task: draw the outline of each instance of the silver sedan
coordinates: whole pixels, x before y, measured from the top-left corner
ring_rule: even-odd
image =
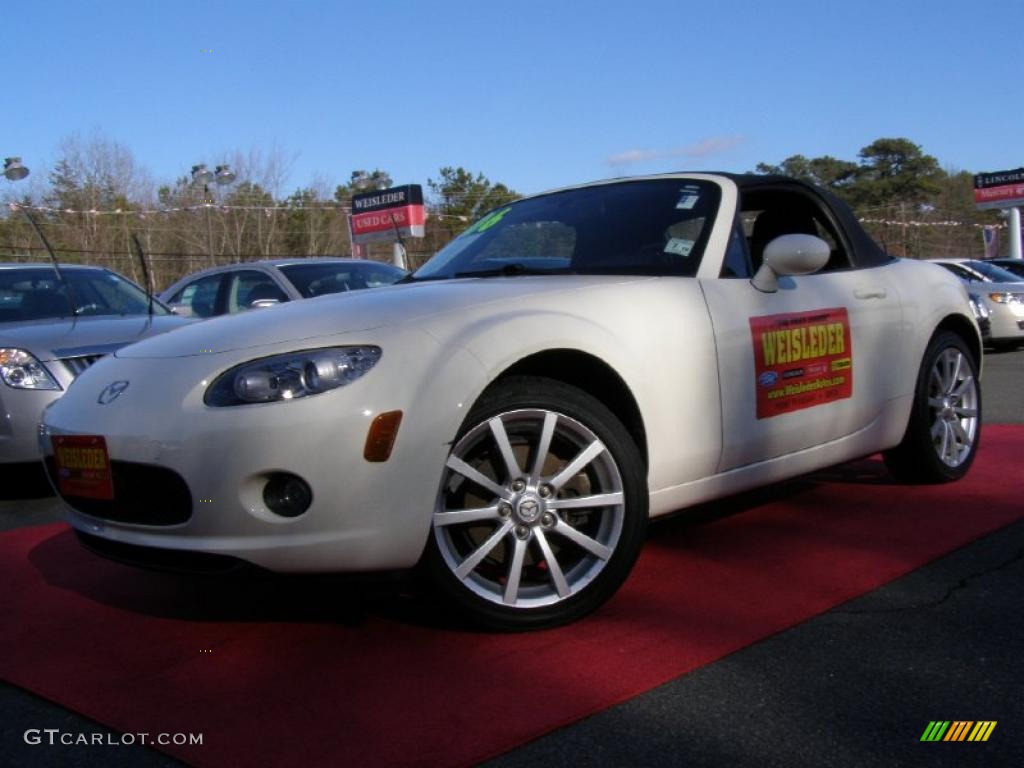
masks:
[[[360,259],[296,258],[249,262],[217,267],[190,274],[173,284],[161,294],[161,299],[169,304],[180,315],[204,318],[267,307],[294,300],[393,284],[406,275],[406,271],[388,264]]]

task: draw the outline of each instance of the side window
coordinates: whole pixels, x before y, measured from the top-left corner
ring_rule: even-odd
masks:
[[[742,222],[738,220],[733,228],[727,248],[721,274],[721,278],[752,278],[749,255],[747,249],[747,241]]]
[[[761,266],[765,246],[777,237],[787,234],[807,234],[819,237],[830,246],[830,259],[819,273],[850,269],[852,264],[850,257],[841,239],[830,221],[816,202],[801,192],[793,190],[770,189],[753,191],[744,196],[741,216],[747,229],[752,268],[754,272]]]
[[[205,277],[188,284],[170,299],[171,304],[180,305],[186,309],[191,316],[200,317],[210,317],[214,315],[216,310],[216,301],[223,275],[218,274]]]
[[[270,276],[263,272],[252,270],[245,270],[231,274],[227,302],[227,313],[235,313],[252,309],[255,302],[273,300],[280,302],[287,302],[289,298]]]

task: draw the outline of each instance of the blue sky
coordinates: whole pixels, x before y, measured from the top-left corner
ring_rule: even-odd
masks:
[[[526,193],[611,176],[681,169],[751,170],[759,161],[778,161],[796,153],[854,159],[859,148],[884,135],[909,137],[948,167],[977,171],[1024,166],[1021,43],[1024,2],[870,1],[848,3],[787,1],[621,2],[308,2],[6,3],[0,20],[5,38],[0,53],[7,105],[0,130],[0,154],[22,156],[35,173],[53,165],[62,137],[97,132],[125,144],[160,183],[231,150],[279,148],[294,161],[285,194],[319,174],[334,186],[357,168],[384,168],[400,183],[425,183],[443,165],[460,165]]]

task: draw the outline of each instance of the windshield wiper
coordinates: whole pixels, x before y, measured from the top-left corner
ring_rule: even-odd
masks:
[[[456,272],[452,278],[473,277],[510,276],[527,275],[573,274],[568,268],[542,269],[528,267],[520,263],[512,262],[496,268],[462,271]]]

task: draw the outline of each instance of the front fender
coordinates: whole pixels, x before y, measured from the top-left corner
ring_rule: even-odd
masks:
[[[714,473],[721,453],[721,414],[716,356],[709,315],[697,282],[686,278],[661,278],[623,285],[592,288],[583,295],[568,295],[554,308],[547,302],[526,301],[513,309],[493,310],[456,318],[439,318],[422,328],[442,346],[465,349],[480,362],[484,376],[474,389],[471,381],[459,391],[459,399],[471,404],[494,381],[520,360],[548,350],[574,350],[601,360],[620,376],[637,402],[648,438],[649,488],[655,491]]]

